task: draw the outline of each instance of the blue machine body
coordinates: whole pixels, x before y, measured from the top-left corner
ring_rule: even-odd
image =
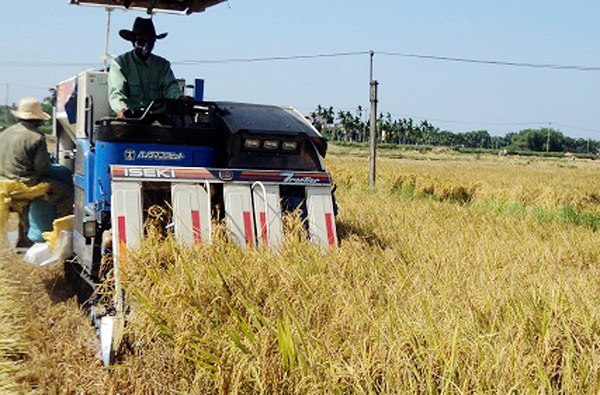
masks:
[[[84,198],[84,202],[86,206],[94,201],[93,187],[94,183],[95,153],[91,148],[90,142],[86,139],[79,139],[77,143],[78,149],[81,151],[83,159],[82,168],[76,170],[74,179],[76,187],[83,190]]]
[[[75,180],[77,187],[84,189],[84,206],[93,205],[97,211],[110,211],[111,187],[110,165],[148,166],[206,167],[214,167],[217,159],[216,148],[208,146],[188,146],[153,144],[110,142],[97,141],[92,151],[89,141],[81,139],[78,145],[83,150],[84,164],[84,174],[76,174]]]
[[[194,88],[194,99],[199,102],[202,102],[204,99],[204,80],[202,79],[195,79]]]

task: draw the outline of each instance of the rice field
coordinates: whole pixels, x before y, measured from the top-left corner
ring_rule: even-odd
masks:
[[[366,188],[368,165],[365,149],[332,146],[326,162],[337,185],[339,249],[326,253],[306,242],[298,218],[285,218],[290,235],[278,254],[260,250],[242,251],[226,242],[220,231],[213,245],[187,249],[150,232],[142,248],[128,261],[128,293],[132,312],[122,356],[117,366],[104,370],[94,354],[95,336],[64,279],[60,267],[46,269],[29,266],[7,253],[3,265],[22,294],[17,316],[28,351],[17,353],[19,370],[12,377],[25,393],[319,394],[474,393],[598,393],[600,389],[600,282],[598,235],[600,223],[600,164],[590,160],[536,159],[457,154],[447,151],[428,152],[380,150],[377,185],[375,189]]]

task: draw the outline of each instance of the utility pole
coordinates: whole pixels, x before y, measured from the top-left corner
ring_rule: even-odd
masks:
[[[547,143],[546,150],[547,154],[549,152],[550,138],[551,124],[552,124],[550,121],[547,134]]]
[[[106,23],[105,44],[103,60],[104,71],[108,71],[108,65],[109,53],[108,55],[109,47],[110,26],[111,22],[111,13],[113,9],[114,8],[108,8],[107,6],[106,11],[106,17],[107,15]]]
[[[369,187],[374,187],[376,178],[376,160],[377,130],[377,89],[378,82],[373,79],[373,63],[374,51],[369,51],[370,57],[370,133],[370,146],[369,169]]]
[[[591,153],[590,152],[590,140],[588,137],[587,144],[587,154]]]

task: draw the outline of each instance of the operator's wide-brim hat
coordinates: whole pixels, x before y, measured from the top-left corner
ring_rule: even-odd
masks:
[[[136,38],[141,37],[148,39],[161,39],[167,36],[168,33],[162,33],[157,35],[152,19],[146,18],[136,17],[132,30],[123,29],[119,31],[119,35],[124,39],[128,41],[135,41]]]
[[[26,97],[20,100],[17,110],[11,110],[12,115],[17,119],[26,120],[40,120],[45,121],[50,119],[52,117],[50,115],[43,111],[42,107],[39,101],[32,97]]]

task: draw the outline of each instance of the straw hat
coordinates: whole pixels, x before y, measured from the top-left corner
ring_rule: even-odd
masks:
[[[157,36],[155,29],[152,19],[137,17],[135,20],[133,28],[131,31],[125,29],[119,30],[119,35],[124,39],[128,41],[134,41],[138,37],[155,40],[157,39],[161,39],[167,36],[168,33],[162,33]]]
[[[36,99],[32,97],[26,97],[20,100],[17,110],[10,110],[14,117],[23,120],[48,120],[52,117],[42,110],[40,102]]]

